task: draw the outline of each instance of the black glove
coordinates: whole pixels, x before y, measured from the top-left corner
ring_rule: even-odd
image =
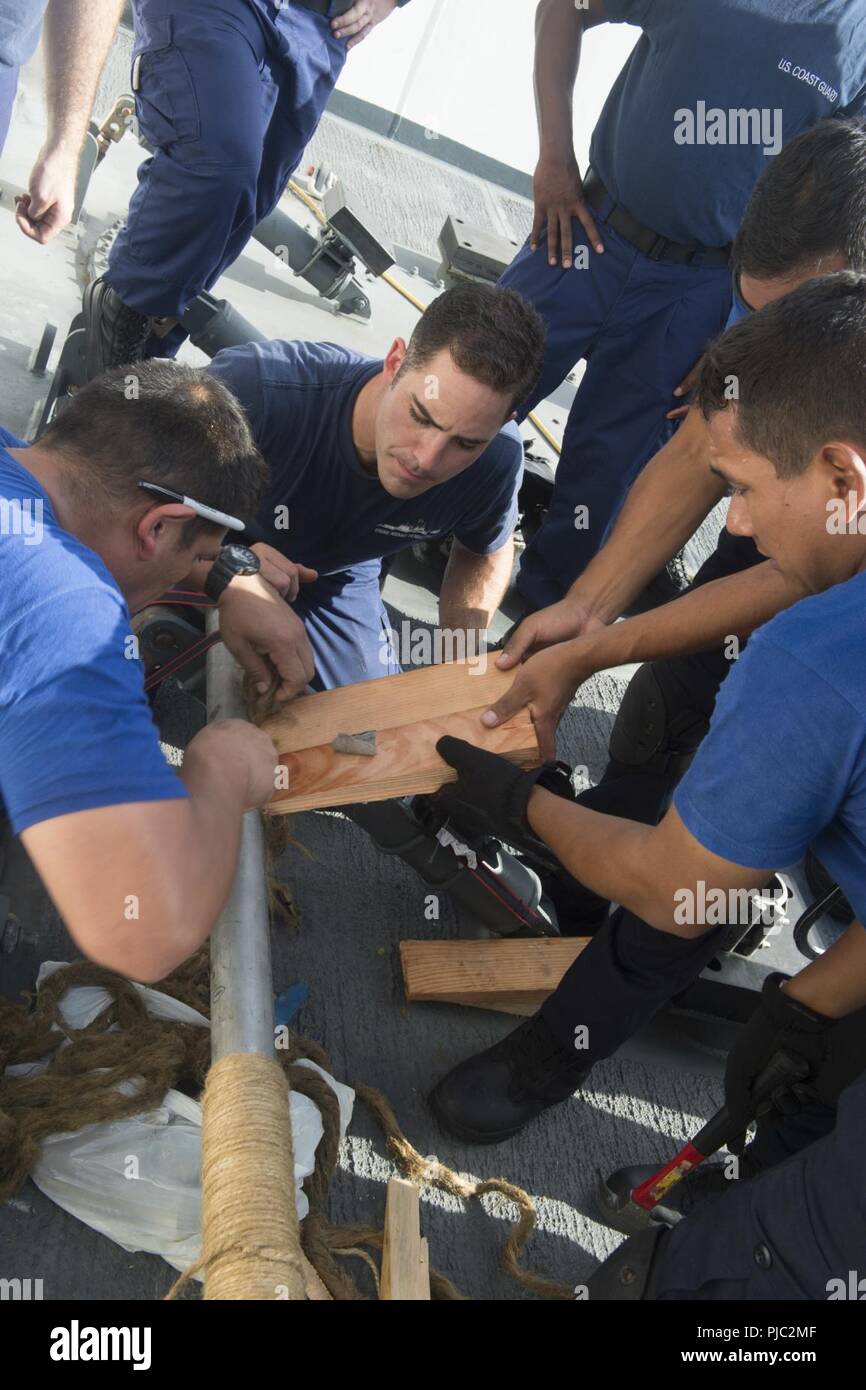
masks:
[[[539,786],[573,802],[575,798],[569,768],[563,762],[548,763],[528,771],[519,768],[505,758],[478,748],[468,742],[445,735],[436,744],[437,753],[458,772],[458,782],[446,784],[436,795],[435,804],[459,825],[482,835],[490,835],[510,841],[525,839],[529,828],[526,819],[527,802],[533,789]]]
[[[781,990],[780,986],[789,977],[775,972],[764,981],[760,1003],[728,1056],[725,1077],[726,1106],[732,1115],[742,1120],[743,1130],[757,1116],[776,1122],[815,1101],[817,1079],[828,1059],[832,1034],[837,1021],[820,1015]],[[782,1083],[763,1096],[755,1095],[755,1084],[765,1067],[781,1051],[800,1063],[800,1077]],[[744,1133],[740,1141],[727,1143],[731,1152],[742,1152]]]

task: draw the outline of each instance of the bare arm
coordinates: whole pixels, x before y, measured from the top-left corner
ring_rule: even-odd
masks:
[[[580,60],[583,31],[606,21],[602,0],[590,0],[587,8],[578,9],[571,0],[540,0],[536,12],[536,34],[534,84],[539,136],[539,159],[534,178],[535,212],[530,240],[533,250],[537,247],[541,227],[547,220],[549,261],[555,265],[560,237],[562,242],[562,265],[569,266],[572,259],[571,216],[579,219],[596,250],[603,250],[598,230],[584,200],[582,186],[573,148],[573,93]]]
[[[273,790],[277,754],[269,737],[241,721],[229,720],[206,727],[187,747],[181,776],[189,793],[188,799],[116,805],[68,814],[31,826],[22,833],[22,841],[71,936],[86,955],[111,969],[143,982],[158,981],[189,957],[205,941],[227,897],[235,873],[242,813],[265,802]]]
[[[839,939],[783,987],[784,991],[818,1013],[830,1018],[840,1018],[866,1006],[866,931],[860,921],[855,919]]]
[[[575,582],[568,596],[605,623],[613,622],[682,547],[724,495],[725,483],[708,469],[707,425],[700,411],[692,408],[675,434],[651,460],[632,485],[609,539]]]
[[[621,903],[657,929],[686,938],[702,935],[708,924],[704,920],[677,921],[687,893],[695,905],[711,900],[712,891],[762,888],[773,866],[755,870],[737,865],[707,850],[691,834],[672,807],[658,826],[651,827],[568,804],[547,791],[535,789],[527,805],[530,824],[572,874],[599,894]],[[856,919],[836,943],[782,986],[785,992],[825,1017],[839,1019],[866,1006],[866,931]],[[740,920],[738,899],[732,897],[727,914],[720,914],[720,920]]]
[[[443,580],[439,603],[440,625],[444,629],[485,632],[505,593],[511,576],[513,563],[513,543],[510,538],[503,547],[487,555],[478,555],[470,551],[455,538]]]
[[[659,608],[620,623],[599,627],[578,638],[557,644],[533,656],[519,667],[511,689],[484,717],[484,722],[493,726],[528,706],[536,728],[543,757],[555,756],[555,731],[563,712],[578,687],[595,672],[617,666],[700,651],[733,636],[743,637],[807,594],[803,585],[783,574],[771,560],[762,564],[704,585]],[[730,654],[733,660],[738,650],[732,646]]]
[[[50,0],[46,14],[43,33],[48,134],[30,176],[28,192],[19,198],[16,219],[21,230],[31,238],[44,244],[67,225],[72,212],[79,159],[92,110],[99,77],[115,34],[122,9],[122,0]]]
[[[697,904],[712,890],[761,888],[774,866],[754,870],[726,860],[704,848],[690,833],[672,807],[658,826],[648,826],[567,803],[547,790],[533,790],[528,805],[528,821],[569,872],[597,893],[621,904],[657,929],[683,937],[699,936],[707,929],[704,921],[678,922],[675,915],[684,891],[693,893]]]
[[[281,680],[273,693],[281,703],[298,695],[315,676],[315,660],[303,622],[291,608],[301,584],[312,582],[318,577],[317,571],[289,560],[274,548],[258,542],[252,548],[261,561],[261,570],[257,575],[233,577],[218,600],[220,635],[231,654],[256,683],[259,693],[268,692],[276,672]],[[207,560],[196,563],[184,582],[190,587],[202,592],[213,562]]]
[[[672,439],[658,452],[634,482],[608,540],[579,577],[563,599],[529,616],[511,637],[496,664],[506,670],[542,648],[595,632],[619,617],[622,612],[683,545],[722,497],[724,485],[707,467],[706,427],[700,412],[692,410]]]

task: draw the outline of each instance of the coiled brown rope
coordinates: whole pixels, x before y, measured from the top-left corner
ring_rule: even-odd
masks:
[[[41,1140],[52,1133],[74,1132],[88,1124],[119,1119],[159,1106],[169,1088],[200,1094],[210,1066],[210,1033],[203,1027],[149,1017],[141,994],[131,982],[86,960],[55,972],[37,993],[18,1004],[0,999],[0,1202],[16,1194],[38,1160]],[[325,1209],[339,1153],[339,1106],[335,1092],[316,1071],[296,1064],[303,1056],[332,1071],[326,1052],[314,1042],[292,1034],[289,1048],[276,1054],[292,1088],[312,1099],[322,1113],[324,1133],[316,1154],[315,1171],[304,1184],[311,1210],[301,1226],[301,1246],[333,1298],[353,1301],[364,1297],[341,1261],[347,1251],[360,1247],[381,1251],[382,1230],[364,1225],[333,1226]],[[528,1290],[547,1298],[573,1298],[573,1290],[522,1268],[518,1261],[536,1221],[529,1194],[501,1178],[470,1184],[442,1163],[430,1163],[407,1141],[386,1098],[373,1088],[355,1082],[356,1093],[371,1110],[386,1138],[388,1148],[404,1175],[420,1184],[437,1186],[462,1200],[497,1192],[517,1205],[520,1217],[505,1243],[501,1261],[506,1272]],[[209,955],[206,946],[157,988],[208,1015]],[[85,1029],[73,1030],[64,1023],[58,1006],[65,992],[76,985],[100,985],[111,996],[108,1005]],[[9,1077],[4,1068],[48,1056],[50,1066],[39,1076]],[[464,1297],[449,1280],[431,1268],[431,1293],[438,1300]],[[217,1248],[177,1282],[176,1289],[222,1255]],[[268,1236],[264,1248],[284,1257],[290,1248]],[[127,1096],[113,1088],[135,1077],[136,1093]],[[244,1262],[257,1247],[242,1245],[235,1253]],[[284,1188],[293,1193],[291,1175],[285,1176]]]

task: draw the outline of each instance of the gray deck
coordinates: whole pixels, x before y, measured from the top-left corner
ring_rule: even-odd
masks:
[[[280,866],[301,910],[298,930],[274,930],[275,989],[303,979],[311,992],[298,1026],[326,1047],[338,1078],[362,1080],[384,1090],[415,1147],[475,1177],[501,1175],[525,1187],[538,1201],[539,1231],[527,1255],[531,1267],[577,1284],[614,1245],[615,1236],[592,1218],[589,1194],[596,1170],[667,1157],[720,1103],[719,1058],[707,1052],[671,1053],[664,1037],[647,1040],[594,1070],[591,1087],[535,1124],[517,1140],[494,1149],[467,1149],[440,1134],[424,1102],[429,1088],[452,1064],[498,1039],[515,1025],[508,1017],[449,1006],[405,1004],[397,946],[402,937],[478,935],[443,897],[439,922],[424,919],[425,887],[407,867],[377,853],[361,830],[336,814],[307,814],[295,819],[295,833],[312,857],[290,850]],[[36,72],[26,72],[17,117],[2,165],[0,213],[0,379],[3,425],[23,435],[47,383],[28,373],[27,362],[47,320],[59,326],[58,346],[81,299],[82,250],[125,209],[141,153],[128,136],[94,177],[81,235],[70,230],[45,250],[25,241],[11,218],[11,195],[22,186],[38,137],[42,110]],[[329,162],[371,207],[387,208],[393,239],[424,254],[435,254],[436,235],[448,210],[519,240],[528,228],[529,208],[519,198],[327,116],[313,144],[312,157]],[[128,1254],[62,1212],[31,1186],[0,1210],[0,1276],[43,1279],[46,1299],[153,1299],[167,1290],[174,1273],[157,1257]],[[269,335],[336,339],[373,354],[384,351],[395,334],[409,335],[416,313],[382,283],[369,285],[374,311],[370,326],[336,319],[253,245],[215,288]],[[474,1298],[512,1299],[526,1296],[499,1272],[498,1251],[513,1213],[492,1198],[466,1209],[438,1192],[424,1193],[422,1220],[434,1264]],[[0,954],[0,987],[7,997],[32,984],[41,959],[75,959],[76,952],[46,901],[19,845],[12,845],[1,889],[24,924],[20,940],[7,933]],[[378,1131],[359,1102],[334,1186],[332,1214],[336,1220],[382,1221],[385,1181],[392,1171]],[[607,737],[630,669],[601,674],[583,687],[562,726],[561,753],[597,778],[604,764]],[[408,571],[390,576],[385,595],[399,613],[430,621],[435,603]],[[164,737],[180,746],[194,730],[202,709],[169,692],[160,702]],[[545,419],[561,430],[572,386],[541,408]],[[401,271],[406,282],[426,301],[436,292],[430,284]],[[711,525],[689,547],[693,567],[708,547]],[[312,219],[290,199],[285,209],[312,228]],[[766,958],[745,975],[769,969]]]

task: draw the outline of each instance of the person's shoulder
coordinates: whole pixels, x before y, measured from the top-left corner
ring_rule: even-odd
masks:
[[[285,387],[337,384],[356,374],[375,360],[335,343],[304,340],[289,340],[276,339],[256,342],[224,350],[215,356],[212,366],[230,379],[233,371],[245,372],[254,371],[264,385]]]
[[[23,632],[46,652],[46,659],[53,648],[47,634],[56,632],[60,646],[65,650],[73,639],[79,647],[117,630],[119,625],[129,627],[129,611],[124,597],[102,558],[70,532],[64,531],[49,513],[34,526],[28,516],[28,525],[0,538],[0,559],[6,574],[16,574],[15,584],[0,586],[0,631],[10,633],[14,629]]]
[[[28,447],[26,442],[4,427],[0,424],[0,446],[3,450],[24,448]]]
[[[847,699],[854,695],[856,705],[866,711],[866,572],[823,591],[800,600],[765,624],[749,641],[756,660],[781,662],[791,671],[799,669],[835,689]]]

